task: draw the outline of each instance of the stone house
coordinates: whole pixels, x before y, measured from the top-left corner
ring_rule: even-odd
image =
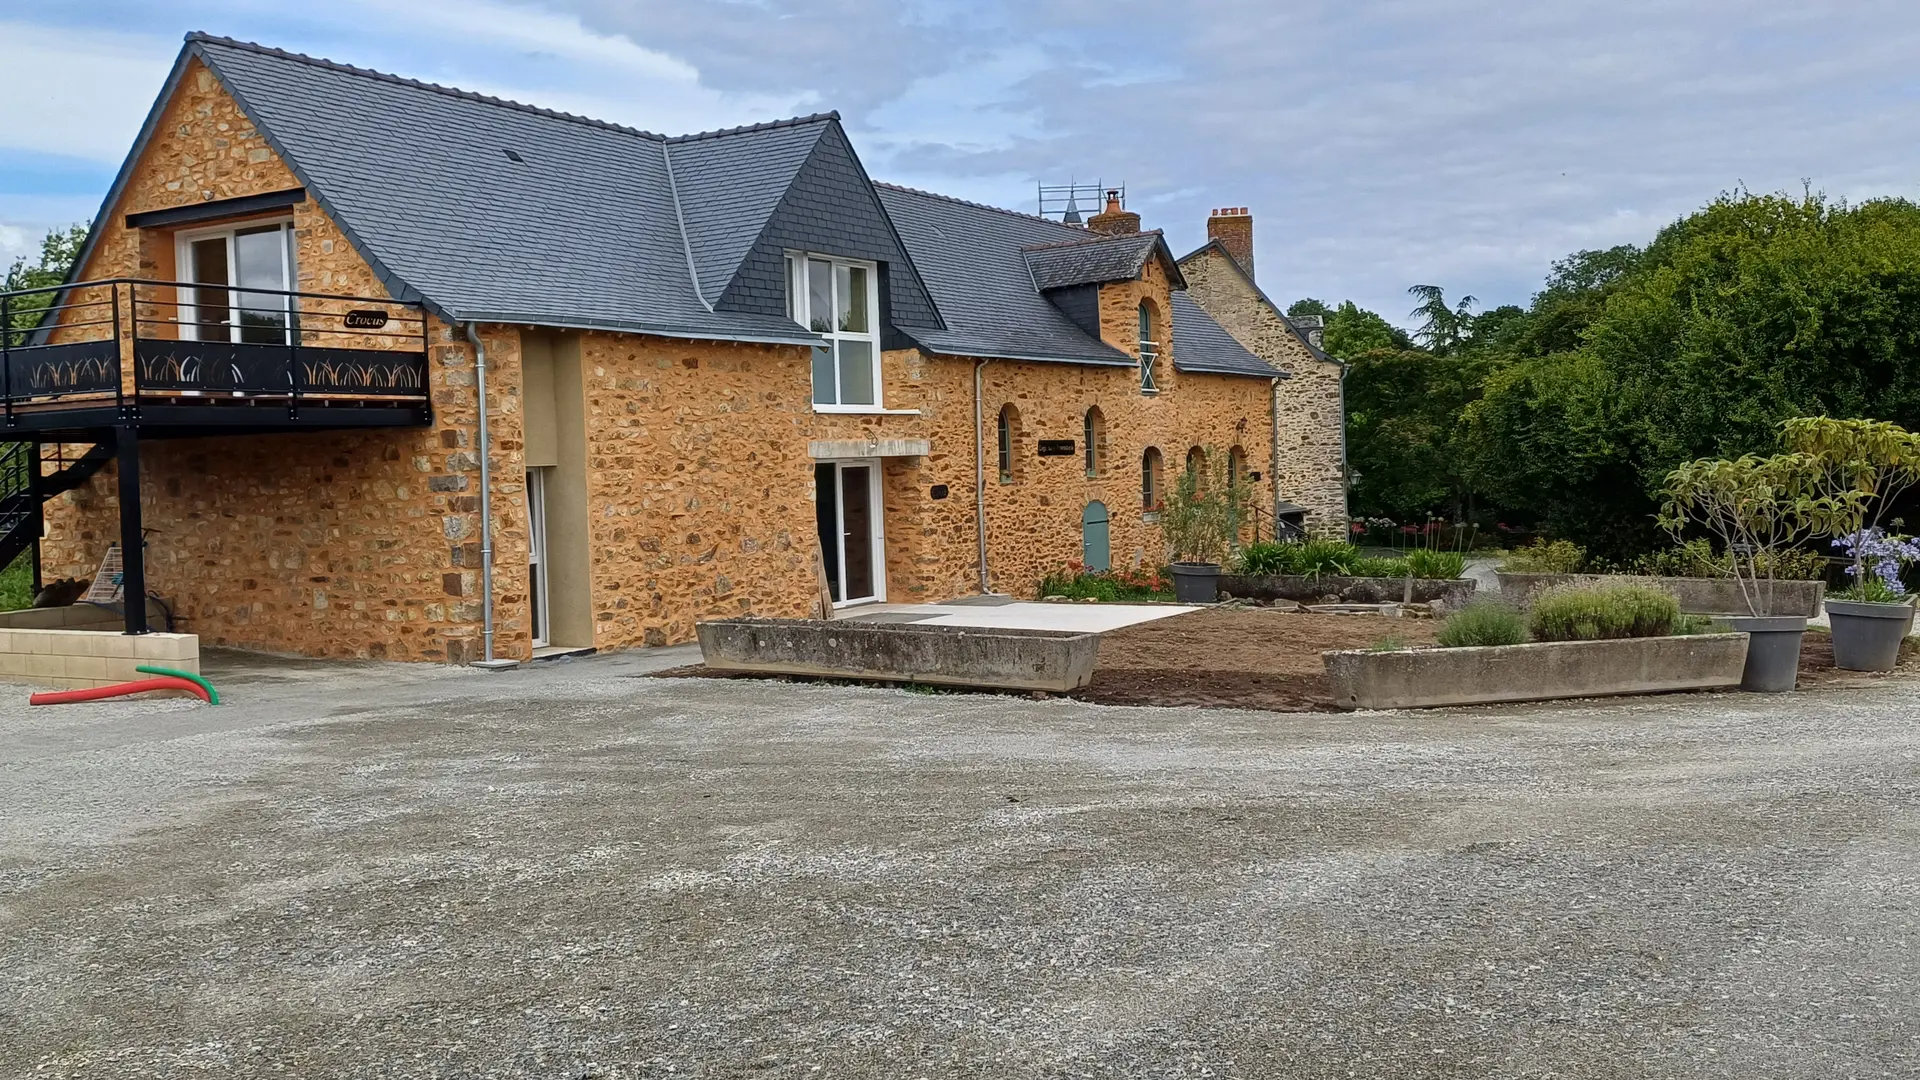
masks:
[[[1083,227],[870,181],[834,113],[674,138],[211,36],[192,34],[104,202],[75,272],[38,332],[6,349],[0,397],[28,478],[7,493],[6,544],[37,550],[37,575],[90,576],[111,543],[145,550],[125,568],[129,595],[158,594],[203,642],[311,655],[458,662],[688,641],[698,619],[728,615],[804,616],[831,604],[937,601],[987,591],[1030,595],[1042,575],[1073,560],[1096,567],[1157,566],[1165,555],[1154,518],[1174,468],[1217,453],[1254,483],[1261,506],[1316,499],[1313,466],[1280,454],[1325,442],[1302,427],[1313,407],[1275,390],[1317,357],[1272,346],[1268,319],[1216,319],[1209,305],[1239,302],[1206,248],[1182,261],[1116,201]]]
[[[1275,442],[1272,453],[1277,515],[1295,522],[1309,535],[1338,539],[1346,538],[1348,481],[1344,416],[1344,365],[1321,348],[1317,319],[1312,327],[1298,325],[1254,282],[1253,219],[1244,206],[1216,209],[1208,220],[1208,243],[1179,260],[1189,296],[1246,348],[1291,377],[1275,385]]]

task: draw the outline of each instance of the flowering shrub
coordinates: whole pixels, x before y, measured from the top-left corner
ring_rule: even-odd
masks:
[[[1170,600],[1172,596],[1171,581],[1164,572],[1157,568],[1124,569],[1115,571],[1091,571],[1077,560],[1045,576],[1039,584],[1038,593],[1041,598],[1056,596],[1074,599],[1090,599],[1108,602],[1135,600]]]
[[[1902,578],[1903,567],[1920,559],[1920,539],[1890,536],[1881,528],[1869,527],[1852,534],[1834,539],[1831,546],[1843,550],[1853,562],[1845,570],[1854,583],[1835,593],[1836,598],[1874,602],[1904,602],[1908,594]]]

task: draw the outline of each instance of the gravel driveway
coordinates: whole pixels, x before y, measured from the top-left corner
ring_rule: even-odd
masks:
[[[1336,717],[1092,706],[1068,702],[634,675],[686,659],[641,653],[497,675],[410,667],[291,663],[218,672],[233,705],[104,704],[30,711],[0,691],[0,1077],[1213,1077],[1864,1078],[1920,1075],[1920,684],[1775,697],[1712,695],[1564,707]]]

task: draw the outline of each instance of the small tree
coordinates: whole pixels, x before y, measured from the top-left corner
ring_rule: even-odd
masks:
[[[1831,530],[1838,543],[1847,545],[1854,560],[1852,578],[1856,584],[1869,580],[1867,561],[1887,510],[1901,494],[1920,481],[1920,437],[1891,422],[1865,419],[1836,419],[1828,417],[1796,417],[1782,424],[1783,442],[1788,450],[1816,458],[1824,471],[1827,488],[1836,498],[1836,510],[1844,513]]]
[[[1251,484],[1244,479],[1235,477],[1227,454],[1209,446],[1205,452],[1205,462],[1200,467],[1186,469],[1176,483],[1172,496],[1161,509],[1159,521],[1171,562],[1222,563],[1238,541],[1239,525],[1246,520],[1246,510],[1251,494]]]
[[[1863,495],[1856,491],[1833,491],[1826,482],[1827,472],[1824,463],[1812,454],[1790,453],[1764,458],[1749,454],[1737,459],[1699,459],[1680,466],[1667,476],[1660,524],[1678,537],[1689,522],[1697,521],[1718,537],[1728,552],[1733,575],[1750,614],[1759,616],[1772,614],[1777,553],[1816,535],[1828,534],[1858,514]]]

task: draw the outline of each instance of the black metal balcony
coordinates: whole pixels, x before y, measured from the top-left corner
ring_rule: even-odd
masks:
[[[283,429],[421,425],[431,421],[427,387],[428,319],[422,305],[379,298],[120,278],[0,294],[0,420],[14,437],[115,427],[190,429]]]

